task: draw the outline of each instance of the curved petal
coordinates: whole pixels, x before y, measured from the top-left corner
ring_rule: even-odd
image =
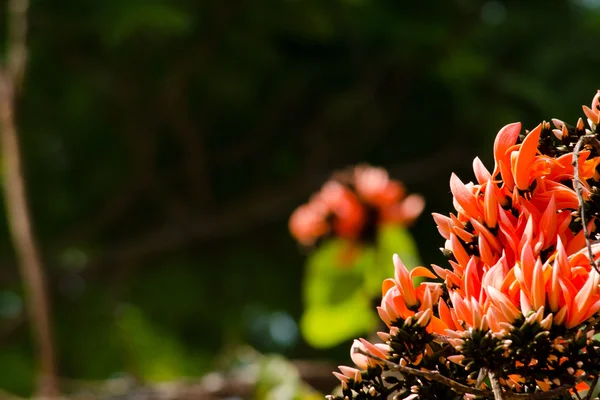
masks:
[[[537,150],[539,140],[542,130],[542,124],[540,124],[526,136],[522,144],[517,157],[513,174],[517,188],[521,190],[526,190],[529,188],[531,179],[529,171],[534,160]]]
[[[424,267],[420,266],[413,268],[409,274],[411,279],[415,277],[426,277],[432,279],[438,279],[438,277],[432,272],[428,269]]]
[[[516,143],[518,137],[521,130],[521,122],[516,122],[505,126],[499,131],[495,139],[494,146],[494,158],[496,162],[495,170],[494,174],[495,176],[499,169],[498,163],[504,160],[507,150]]]
[[[474,195],[470,189],[458,178],[456,174],[452,173],[450,181],[450,188],[455,200],[462,209],[468,216],[477,218],[481,216],[481,213],[478,208],[476,199]]]
[[[479,184],[481,185],[490,180],[491,180],[491,175],[490,173],[479,158],[480,157],[476,157],[473,161],[473,168],[475,176]]]

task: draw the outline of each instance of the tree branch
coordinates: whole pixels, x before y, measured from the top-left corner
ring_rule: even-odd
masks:
[[[504,400],[504,397],[500,383],[497,376],[496,375],[493,371],[488,371],[488,376],[490,380],[491,385],[495,400]]]
[[[596,375],[593,379],[587,394],[586,395],[585,400],[592,400],[592,397],[594,393],[594,391],[598,383],[600,376]]]
[[[600,144],[594,135],[582,135],[576,144],[573,151],[573,159],[572,164],[574,168],[574,181],[573,181],[576,194],[578,199],[581,221],[591,266],[600,274],[600,269],[596,262],[595,262],[588,230],[587,223],[585,216],[585,204],[582,193],[582,183],[579,176],[579,155],[581,148],[584,144],[593,144],[596,146],[600,146]]]
[[[582,379],[577,380],[574,385],[563,385],[554,389],[545,392],[527,393],[502,392],[496,376],[490,372],[487,372],[492,382],[493,391],[482,390],[474,387],[467,386],[442,375],[437,371],[424,371],[400,365],[381,358],[365,351],[359,348],[355,348],[355,352],[366,356],[386,365],[390,371],[394,371],[423,377],[429,380],[433,380],[439,382],[448,386],[457,393],[488,397],[492,396],[497,400],[519,400],[523,399],[544,400],[552,399],[573,389],[576,383],[580,382]],[[498,386],[494,389],[494,380]],[[496,390],[500,391],[498,398]],[[496,378],[493,379],[490,374]]]
[[[479,396],[485,396],[489,397],[493,394],[489,391],[483,390],[468,386],[441,375],[438,371],[425,371],[400,365],[378,357],[359,348],[355,348],[355,352],[366,356],[386,365],[390,371],[394,371],[419,376],[431,380],[439,382],[448,386],[457,393],[466,394],[471,394]]]
[[[165,95],[161,96],[165,105],[161,108],[169,112],[165,115],[172,125],[172,136],[178,142],[182,155],[182,173],[187,183],[188,190],[194,203],[199,203],[204,206],[211,206],[214,202],[211,178],[211,170],[208,157],[209,153],[205,141],[205,132],[194,124],[190,112],[188,102],[184,100],[185,88],[189,85],[188,74],[180,73],[173,73],[177,77],[170,80],[170,84],[165,91]]]
[[[49,297],[47,293],[46,280],[32,228],[31,219],[27,204],[27,198],[16,124],[14,116],[15,112],[16,94],[21,86],[25,72],[27,56],[26,40],[28,0],[10,0],[8,4],[9,11],[8,20],[8,65],[0,67],[0,125],[2,145],[2,157],[4,177],[3,189],[6,207],[8,224],[19,263],[20,272],[24,283],[27,307],[34,337],[39,351],[39,371],[38,394],[45,399],[58,395],[54,345],[51,331]]]
[[[20,87],[23,80],[26,67],[27,55],[26,39],[27,31],[27,13],[29,5],[29,0],[9,0],[8,5],[8,10],[9,14],[8,21],[8,65],[4,68],[7,72],[7,78],[11,81],[16,92]]]

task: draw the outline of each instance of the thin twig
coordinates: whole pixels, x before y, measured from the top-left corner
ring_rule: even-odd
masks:
[[[488,371],[488,376],[490,380],[491,385],[495,400],[504,400],[505,397],[502,391],[502,389],[499,381],[497,376],[496,375],[493,371]]]
[[[593,379],[587,394],[586,395],[585,400],[592,400],[592,397],[596,386],[597,386],[600,376],[598,375],[596,375]]]
[[[394,371],[423,377],[427,379],[437,381],[448,386],[457,393],[470,394],[487,397],[493,396],[497,399],[508,400],[533,399],[534,400],[547,400],[552,399],[573,389],[574,385],[580,382],[583,379],[578,379],[573,385],[563,385],[549,391],[533,393],[516,393],[509,391],[500,394],[503,397],[495,397],[495,393],[491,391],[483,390],[465,385],[451,379],[442,375],[437,371],[424,371],[400,365],[374,355],[365,351],[360,348],[355,348],[355,352],[366,356],[386,365],[390,371]]]
[[[476,387],[479,388],[480,388],[486,376],[487,376],[488,370],[487,368],[482,368],[479,373],[477,380]]]
[[[589,233],[585,216],[585,205],[582,193],[582,184],[579,177],[579,153],[583,145],[597,141],[594,135],[582,135],[576,144],[573,151],[573,159],[572,164],[574,168],[574,187],[578,199],[582,226],[589,255],[590,263],[599,274],[600,272],[600,268],[595,262],[589,235]]]
[[[8,41],[9,45],[8,52],[8,64],[5,69],[8,71],[8,77],[12,82],[15,91],[18,91],[22,83],[26,67],[27,57],[27,46],[26,42],[27,30],[27,13],[29,6],[29,0],[10,0],[8,4],[9,17],[8,20]]]
[[[448,343],[449,336],[441,334],[436,333],[432,333],[433,339],[436,342],[441,344]]]
[[[489,396],[493,394],[489,391],[482,390],[465,385],[444,376],[437,371],[424,371],[400,365],[381,358],[371,354],[359,348],[355,348],[355,352],[359,353],[386,365],[391,371],[397,371],[403,373],[410,374],[423,377],[429,380],[437,381],[448,386],[457,393],[468,394],[472,394],[480,396]]]
[[[43,399],[57,396],[57,384],[54,345],[50,325],[49,301],[46,286],[46,281],[35,239],[32,230],[31,219],[28,208],[17,130],[14,116],[17,93],[22,84],[26,66],[27,52],[26,41],[28,0],[10,0],[8,4],[9,11],[8,20],[8,65],[0,65],[0,123],[4,180],[3,187],[8,223],[16,253],[19,260],[20,271],[24,282],[27,306],[35,340],[40,354],[38,393]]]

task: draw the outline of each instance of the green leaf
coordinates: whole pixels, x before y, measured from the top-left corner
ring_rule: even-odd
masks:
[[[384,226],[379,229],[376,247],[368,246],[361,246],[339,239],[328,240],[311,255],[308,261],[304,290],[305,312],[301,321],[301,330],[306,341],[314,347],[330,347],[374,329],[377,321],[376,312],[372,301],[381,297],[381,285],[384,279],[393,277],[394,273],[392,255],[397,252],[407,267],[411,269],[420,264],[417,248],[408,230],[394,226]]]
[[[304,298],[305,306],[326,306],[335,305],[345,300],[348,295],[362,290],[365,269],[373,262],[374,252],[368,248],[359,248],[348,242],[340,239],[333,239],[327,241],[310,255],[308,261],[304,289]]]
[[[306,309],[300,324],[302,333],[306,340],[311,346],[319,348],[331,347],[375,329],[377,322],[377,318],[369,297],[362,292],[358,292],[353,295],[349,295],[343,302],[328,306],[316,306]]]
[[[421,264],[417,247],[411,235],[407,229],[401,227],[390,225],[384,225],[379,229],[377,241],[376,258],[376,262],[370,263],[365,271],[365,285],[370,295],[377,296],[381,296],[381,285],[383,280],[394,277],[394,269],[392,261],[393,254],[397,253],[409,270]]]
[[[322,348],[333,346],[374,328],[376,323],[375,310],[370,303],[373,296],[364,290],[364,282],[365,270],[372,269],[375,261],[375,250],[371,247],[359,247],[346,241],[338,239],[328,240],[310,256],[308,261],[304,289],[305,312],[301,321],[301,330],[307,342],[313,346]]]
[[[21,395],[27,395],[31,393],[32,385],[36,373],[34,363],[31,355],[25,348],[14,346],[12,347],[4,347],[0,355],[0,365],[5,366],[2,370],[2,374],[0,377],[0,387],[5,390]],[[5,393],[0,390],[0,396],[4,398]]]
[[[164,35],[178,35],[187,33],[191,29],[193,22],[192,18],[189,13],[179,9],[172,5],[155,1],[130,0],[126,2],[120,2],[113,7],[107,7],[107,13],[103,22],[104,37],[108,44],[114,45],[118,45],[136,34],[143,33],[156,33]]]
[[[140,309],[132,305],[121,305],[117,314],[117,327],[121,335],[130,365],[144,379],[152,381],[160,381],[174,379],[187,373],[185,359],[189,356],[179,342],[173,336],[153,325],[146,317]]]

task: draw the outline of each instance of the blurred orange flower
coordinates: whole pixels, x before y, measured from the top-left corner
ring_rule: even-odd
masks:
[[[297,208],[290,217],[289,228],[292,235],[300,244],[308,246],[315,244],[318,240],[329,235],[355,241],[373,241],[376,229],[381,224],[390,224],[407,225],[413,222],[424,210],[424,201],[422,197],[414,194],[407,196],[403,185],[398,181],[390,179],[386,169],[364,165],[360,165],[334,175],[307,203]]]

